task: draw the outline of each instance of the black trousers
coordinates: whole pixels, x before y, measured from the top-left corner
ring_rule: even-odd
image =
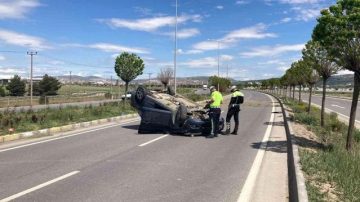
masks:
[[[226,122],[229,123],[231,120],[232,116],[234,117],[235,125],[238,125],[239,123],[239,113],[240,109],[237,107],[230,107],[228,110],[226,118]]]
[[[209,114],[209,115],[211,122],[211,128],[212,126],[211,133],[213,135],[218,135],[219,129],[219,122],[221,114],[221,109],[219,108],[211,108]]]

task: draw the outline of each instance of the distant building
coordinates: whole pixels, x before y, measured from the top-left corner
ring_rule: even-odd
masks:
[[[0,79],[0,85],[7,85],[10,81],[10,79]]]

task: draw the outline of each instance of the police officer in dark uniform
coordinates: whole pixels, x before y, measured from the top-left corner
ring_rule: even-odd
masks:
[[[244,99],[244,95],[238,90],[236,86],[232,86],[231,89],[232,95],[228,108],[228,110],[226,118],[226,128],[225,135],[229,135],[230,133],[231,126],[230,122],[233,115],[234,116],[235,126],[233,131],[231,134],[237,135],[237,133],[239,125],[239,118],[240,104],[242,104]]]

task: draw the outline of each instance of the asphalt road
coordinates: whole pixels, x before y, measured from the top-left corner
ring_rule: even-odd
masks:
[[[190,201],[203,202],[237,201],[242,188],[258,150],[250,145],[261,142],[265,133],[272,111],[272,102],[268,96],[255,92],[244,91],[246,100],[242,107],[240,122],[239,136],[222,136],[212,139],[207,139],[201,136],[193,137],[177,136],[160,134],[142,135],[137,134],[138,121],[133,122],[122,125],[118,124],[110,127],[68,137],[8,150],[4,150],[4,146],[0,146],[0,201],[11,196],[17,201],[138,201]]]
[[[348,99],[335,98],[331,97],[326,97],[325,104],[325,108],[329,109],[344,116],[349,117],[350,114],[351,104],[352,101]],[[322,96],[314,95],[316,96],[312,96],[312,103],[316,104],[320,106],[321,106]],[[356,120],[360,121],[360,106],[358,102],[358,106],[356,116]],[[307,103],[309,98],[307,93],[303,93],[302,96],[302,100]],[[298,95],[297,92],[295,98],[299,99],[298,98]]]

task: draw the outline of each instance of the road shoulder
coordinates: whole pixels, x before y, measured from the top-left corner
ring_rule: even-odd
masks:
[[[265,152],[264,158],[256,181],[251,200],[249,201],[260,202],[266,201],[270,202],[275,201],[273,202],[289,201],[288,184],[287,145],[286,132],[284,126],[284,119],[282,113],[282,109],[277,106],[273,112],[275,115],[274,122],[266,124],[272,124],[273,127],[266,147]]]

